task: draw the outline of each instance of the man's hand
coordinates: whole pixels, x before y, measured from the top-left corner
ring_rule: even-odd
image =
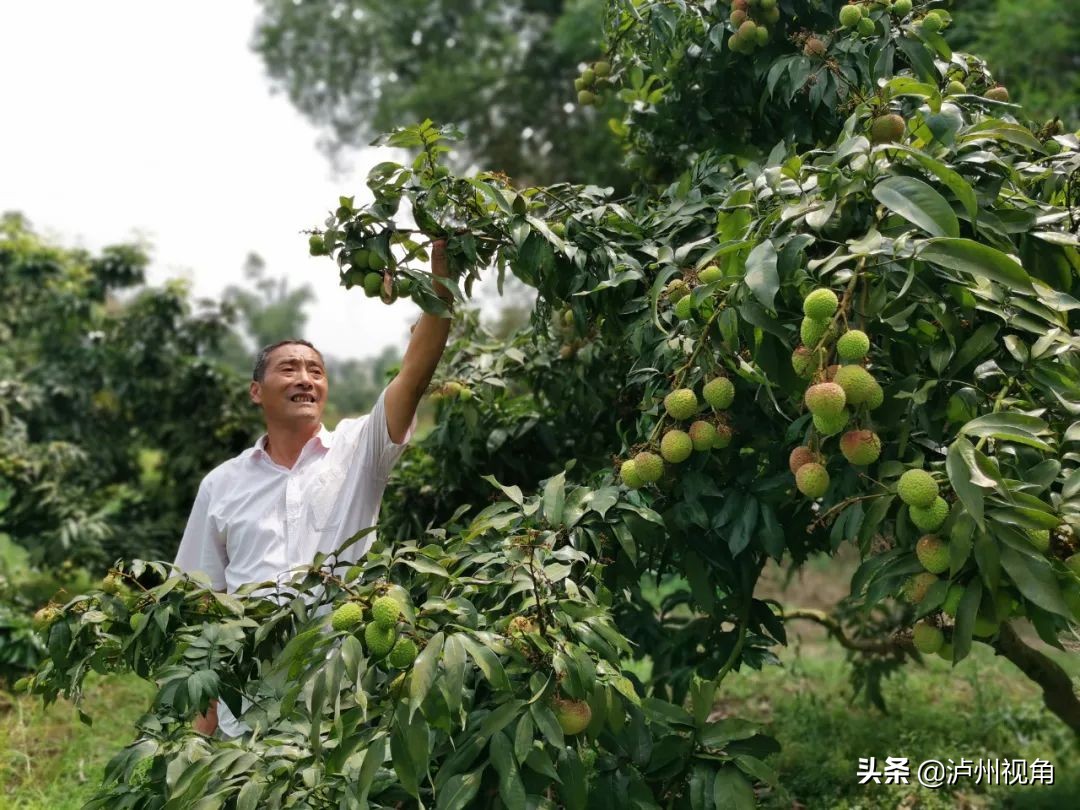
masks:
[[[393,442],[400,443],[413,419],[417,406],[431,379],[445,349],[450,327],[450,319],[424,313],[415,327],[404,357],[399,374],[388,385],[385,401],[388,434]],[[449,278],[445,239],[435,239],[431,244],[431,273],[434,278]],[[439,297],[452,306],[453,295],[450,289],[436,281],[433,286]]]
[[[208,710],[206,714],[196,715],[193,721],[193,727],[195,731],[206,736],[212,736],[215,732],[218,726],[217,707],[217,698],[210,702]]]

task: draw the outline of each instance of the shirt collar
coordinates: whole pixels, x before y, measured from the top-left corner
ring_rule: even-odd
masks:
[[[325,424],[321,423],[319,432],[313,438],[319,440],[325,449],[330,450],[333,440],[333,432],[326,428]],[[253,448],[255,457],[259,458],[267,455],[265,448],[268,437],[268,433],[263,433],[257,440]]]

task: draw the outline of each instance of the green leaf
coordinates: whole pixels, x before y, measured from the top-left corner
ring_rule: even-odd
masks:
[[[959,438],[949,448],[946,460],[946,470],[951,485],[967,511],[981,529],[985,529],[984,518],[984,494],[977,481],[983,482],[987,478],[979,471],[975,461],[975,447],[964,438]]]
[[[457,636],[492,687],[498,690],[510,689],[509,682],[501,662],[496,654],[489,648],[467,634],[458,634]]]
[[[565,748],[560,751],[557,767],[561,783],[558,794],[567,810],[586,810],[588,797],[588,783],[585,769],[576,750],[572,748]],[[513,807],[516,805],[507,805]]]
[[[498,788],[501,799],[507,808],[525,807],[526,803],[526,793],[513,752],[513,746],[506,734],[500,731],[492,736],[489,746],[491,763],[499,776]]]
[[[565,499],[565,470],[548,480],[544,488],[543,499],[542,516],[553,526],[558,526],[563,521],[563,510]]]
[[[1011,288],[1015,288],[1030,292],[1035,292],[1030,278],[1021,265],[1004,253],[986,245],[965,238],[939,238],[926,241],[918,252],[918,258],[963,273],[992,280]]]
[[[434,683],[438,668],[439,658],[442,651],[444,636],[443,632],[437,632],[429,641],[414,663],[410,681],[409,717],[411,719],[416,710],[423,702]]]
[[[1071,612],[1064,602],[1053,570],[1047,562],[1022,555],[1010,547],[1003,545],[1000,550],[1001,564],[1023,596],[1043,609],[1067,618],[1071,618]]]
[[[959,237],[959,224],[954,212],[945,198],[930,185],[915,178],[894,175],[880,182],[873,188],[873,196],[888,208],[932,235],[943,237]]]
[[[1039,418],[1020,413],[998,412],[983,415],[967,422],[960,430],[959,434],[980,437],[989,437],[1024,444],[1051,453],[1053,449],[1049,444],[1038,438],[1036,434],[1047,433],[1048,425]]]
[[[777,270],[777,252],[771,240],[766,239],[752,250],[746,260],[745,269],[745,282],[763,306],[771,311],[775,309],[774,302],[775,296],[779,288],[779,278]]]
[[[483,767],[469,773],[456,775],[450,778],[436,795],[436,810],[463,810],[471,805],[481,786]]]
[[[713,800],[716,810],[753,810],[756,804],[751,784],[746,779],[738,769],[731,767],[723,767],[717,772],[713,785]]]
[[[372,740],[368,747],[352,788],[356,793],[360,804],[366,806],[366,798],[377,772],[381,768],[386,757],[386,737],[380,734]]]

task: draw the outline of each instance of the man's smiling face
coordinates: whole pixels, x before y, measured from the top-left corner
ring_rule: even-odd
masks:
[[[250,389],[252,401],[262,407],[267,424],[292,425],[319,425],[325,408],[328,386],[323,360],[316,350],[301,344],[288,344],[277,348],[270,354],[262,381],[252,381]]]

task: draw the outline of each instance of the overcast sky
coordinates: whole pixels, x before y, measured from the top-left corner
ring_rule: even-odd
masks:
[[[257,10],[254,0],[151,2],[144,0],[59,0],[24,2],[0,0],[0,85],[5,116],[0,131],[0,211],[20,210],[38,230],[59,238],[64,245],[96,249],[141,235],[153,245],[152,284],[180,275],[192,279],[196,296],[216,296],[227,284],[243,282],[242,266],[249,250],[262,255],[272,276],[286,275],[293,286],[310,282],[318,298],[310,308],[307,336],[326,352],[342,357],[373,356],[389,343],[402,346],[419,309],[405,301],[389,307],[339,287],[333,261],[308,257],[304,228],[318,227],[341,194],[369,200],[364,180],[369,167],[394,155],[390,150],[368,149],[357,155],[346,176],[336,176],[316,145],[319,134],[282,95],[271,95],[261,60],[249,47]]]

